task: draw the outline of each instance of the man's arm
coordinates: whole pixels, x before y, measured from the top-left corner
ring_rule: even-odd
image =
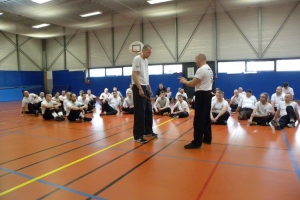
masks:
[[[194,77],[192,80],[189,81],[185,79],[187,78],[181,77],[179,78],[180,82],[181,83],[189,87],[194,87],[201,82],[201,80],[197,78]]]
[[[140,96],[144,96],[144,92],[139,82],[138,81],[138,73],[140,72],[136,71],[132,71],[132,78],[134,83],[137,87],[139,90],[139,94]]]

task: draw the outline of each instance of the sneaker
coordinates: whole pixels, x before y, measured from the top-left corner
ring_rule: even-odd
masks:
[[[200,148],[201,146],[196,145],[192,143],[188,144],[183,147],[186,149],[191,149]]]
[[[174,119],[178,119],[180,117],[178,115],[174,115],[173,117]]]
[[[144,136],[151,137],[157,137],[157,134],[153,133],[149,133],[151,134],[144,134]]]
[[[275,128],[277,130],[281,130],[281,128],[280,124],[276,123]]]
[[[143,138],[138,138],[140,139],[135,139],[135,142],[142,143],[143,144],[149,142]]]
[[[286,125],[290,128],[295,127],[295,122],[292,122]]]
[[[83,120],[84,122],[88,122],[92,121],[92,118],[84,117]]]

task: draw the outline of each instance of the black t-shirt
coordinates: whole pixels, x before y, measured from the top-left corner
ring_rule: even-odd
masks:
[[[160,96],[160,92],[163,91],[167,92],[166,91],[166,89],[164,88],[160,89],[159,87],[156,93],[157,96]]]

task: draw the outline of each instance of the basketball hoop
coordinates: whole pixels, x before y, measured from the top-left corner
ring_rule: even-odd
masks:
[[[142,45],[144,44],[138,41],[136,41],[132,43],[129,47],[129,52],[135,55],[139,55],[141,52],[144,45]]]

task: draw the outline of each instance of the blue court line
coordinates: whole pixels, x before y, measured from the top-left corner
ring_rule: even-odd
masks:
[[[285,131],[282,128],[282,134],[288,150],[290,157],[291,160],[293,165],[299,181],[300,181],[300,170],[294,155],[293,150],[292,152],[291,147],[286,135]]]
[[[56,184],[43,180],[40,179],[36,181],[44,184],[63,190],[80,195],[86,197],[93,199],[100,200],[106,200],[106,199],[96,196],[89,194],[76,190],[62,186]],[[34,177],[24,174],[11,170],[1,167],[0,166],[0,170],[12,173],[13,174],[24,177],[28,179],[33,179]]]

